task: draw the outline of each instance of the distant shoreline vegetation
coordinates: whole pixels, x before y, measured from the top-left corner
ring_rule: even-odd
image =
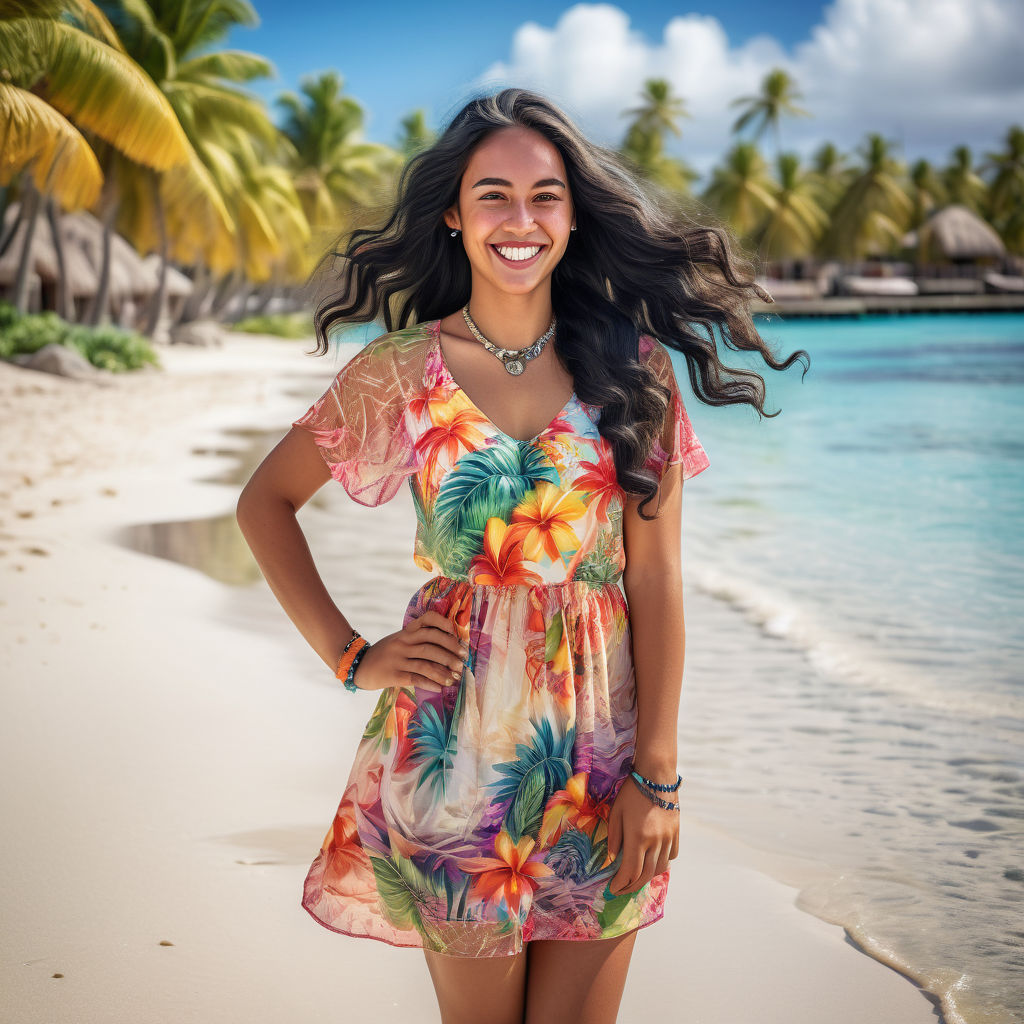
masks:
[[[386,209],[407,160],[436,139],[420,108],[402,119],[394,146],[364,139],[365,112],[336,70],[309,77],[275,100],[284,115],[276,124],[266,103],[246,86],[277,71],[259,54],[223,48],[232,28],[258,25],[258,13],[247,0],[226,7],[207,0],[183,4],[129,6],[59,0],[27,17],[19,4],[0,8],[0,30],[18,41],[4,67],[6,146],[0,173],[0,293],[21,313],[51,311],[70,323],[93,327],[113,322],[154,340],[173,339],[175,328],[199,320],[233,322],[303,310],[309,299],[310,278],[328,247]],[[1001,263],[1003,275],[1019,275],[1024,257],[1024,126],[1010,125],[999,148],[977,161],[969,146],[953,144],[944,165],[898,157],[895,142],[869,131],[852,154],[825,140],[808,158],[783,148],[780,125],[788,118],[813,116],[797,104],[802,95],[786,69],[772,68],[754,94],[735,97],[734,140],[698,191],[698,172],[682,157],[667,153],[667,140],[677,149],[688,104],[665,79],[647,79],[635,99],[623,96],[624,135],[615,149],[626,167],[700,222],[721,227],[764,276],[785,282],[819,280],[827,263],[838,263],[835,278],[862,273],[865,261],[901,262],[915,278],[943,278]],[[758,145],[766,129],[775,143],[769,160]],[[956,231],[934,221],[956,211]]]
[[[292,313],[270,314],[247,317],[230,325],[230,329],[235,332],[270,335],[292,339],[305,339],[314,337],[314,329],[311,312],[296,312]]]

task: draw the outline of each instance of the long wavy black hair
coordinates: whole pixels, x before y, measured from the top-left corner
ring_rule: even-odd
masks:
[[[507,88],[466,103],[434,142],[411,157],[402,170],[384,226],[353,228],[324,257],[312,275],[321,298],[314,315],[318,355],[329,352],[328,334],[335,326],[383,319],[387,331],[443,317],[464,306],[471,296],[471,267],[463,246],[452,240],[442,214],[458,202],[461,178],[476,146],[495,130],[516,125],[535,130],[557,147],[565,166],[578,228],[552,274],[551,295],[558,328],[552,343],[581,400],[602,409],[598,429],[612,447],[618,482],[624,491],[643,497],[638,513],[649,520],[642,507],[658,492],[657,480],[642,467],[664,422],[669,394],[639,358],[639,335],[646,332],[684,355],[695,397],[712,406],[747,403],[766,416],[764,379],[752,370],[725,366],[719,357],[714,330],[717,325],[725,348],[757,352],[773,370],[785,370],[801,357],[811,365],[804,349],[778,361],[756,330],[748,305],[748,291],[771,303],[771,296],[753,280],[748,261],[723,223],[698,224],[678,201],[641,179],[615,151],[590,142],[555,104],[532,90]]]

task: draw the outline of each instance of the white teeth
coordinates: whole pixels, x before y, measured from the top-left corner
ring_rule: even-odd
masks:
[[[536,255],[542,247],[541,246],[523,247],[507,247],[495,246],[498,252],[507,259],[517,261],[528,259]]]

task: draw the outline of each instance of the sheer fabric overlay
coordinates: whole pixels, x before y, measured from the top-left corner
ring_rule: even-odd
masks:
[[[365,728],[335,817],[305,880],[302,905],[318,923],[338,932],[462,957],[513,956],[531,939],[594,940],[644,927],[663,916],[669,870],[634,892],[614,895],[606,887],[622,861],[608,859],[607,824],[610,806],[632,767],[636,721],[636,696],[628,607],[619,584],[625,564],[621,525],[624,493],[617,485],[609,446],[597,431],[600,411],[573,396],[543,431],[526,442],[504,435],[464,394],[444,365],[437,320],[378,337],[351,360],[296,425],[311,431],[334,478],[364,505],[387,502],[407,480],[417,514],[414,561],[432,575],[408,601],[402,625],[432,608],[451,620],[470,652],[459,680],[439,694],[416,687],[383,689]],[[673,394],[662,435],[647,463],[656,474],[679,462],[687,479],[709,465],[685,412],[667,349],[643,335],[640,352]]]

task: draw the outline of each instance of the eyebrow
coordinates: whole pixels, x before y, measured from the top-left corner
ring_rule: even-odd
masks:
[[[512,183],[505,179],[490,177],[486,177],[481,179],[471,187],[475,188],[486,185],[495,185],[508,187],[512,187]],[[531,187],[536,188],[547,186],[558,186],[565,188],[564,182],[557,178],[552,177],[539,180]]]

